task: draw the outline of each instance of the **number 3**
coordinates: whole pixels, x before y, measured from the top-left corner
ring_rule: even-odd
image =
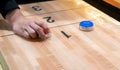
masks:
[[[38,11],[43,10],[39,7],[41,6],[32,6],[32,9],[36,10],[34,11]]]

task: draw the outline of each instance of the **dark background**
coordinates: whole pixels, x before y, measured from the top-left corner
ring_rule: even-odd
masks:
[[[98,9],[112,17],[117,20],[120,21],[120,9],[111,5],[107,3],[102,0],[83,0],[85,1]]]
[[[24,4],[37,2],[49,1],[53,1],[51,0],[17,0],[15,1],[19,4]]]

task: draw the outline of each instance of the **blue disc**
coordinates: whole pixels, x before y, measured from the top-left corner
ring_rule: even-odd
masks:
[[[94,25],[93,22],[86,20],[87,21],[82,21],[80,22],[80,26],[85,27],[85,28],[92,27]]]

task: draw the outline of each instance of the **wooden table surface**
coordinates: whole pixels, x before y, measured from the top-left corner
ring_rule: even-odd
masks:
[[[28,18],[35,18],[43,21],[47,23],[51,30],[51,38],[48,39],[44,41],[40,41],[40,39],[29,40],[22,38],[18,36],[13,33],[11,28],[1,17],[0,22],[0,51],[4,57],[10,70],[120,70],[120,22],[107,15],[90,5],[83,1],[77,2],[74,0],[56,0],[58,1],[53,1],[33,3],[30,4],[20,5],[22,13]],[[84,20],[89,20],[93,22],[94,24],[94,30],[89,32],[85,32],[80,30],[79,27],[79,22]],[[69,35],[71,35],[70,39],[66,37],[60,32],[63,31]],[[36,11],[31,7],[36,6],[41,9],[40,11]],[[48,19],[44,19],[45,17],[50,18],[52,18],[48,21],[54,20],[56,22],[47,22]]]

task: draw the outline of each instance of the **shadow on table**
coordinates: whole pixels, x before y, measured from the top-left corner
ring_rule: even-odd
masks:
[[[5,30],[12,31],[12,26],[5,21],[4,19],[0,19],[0,30]]]

